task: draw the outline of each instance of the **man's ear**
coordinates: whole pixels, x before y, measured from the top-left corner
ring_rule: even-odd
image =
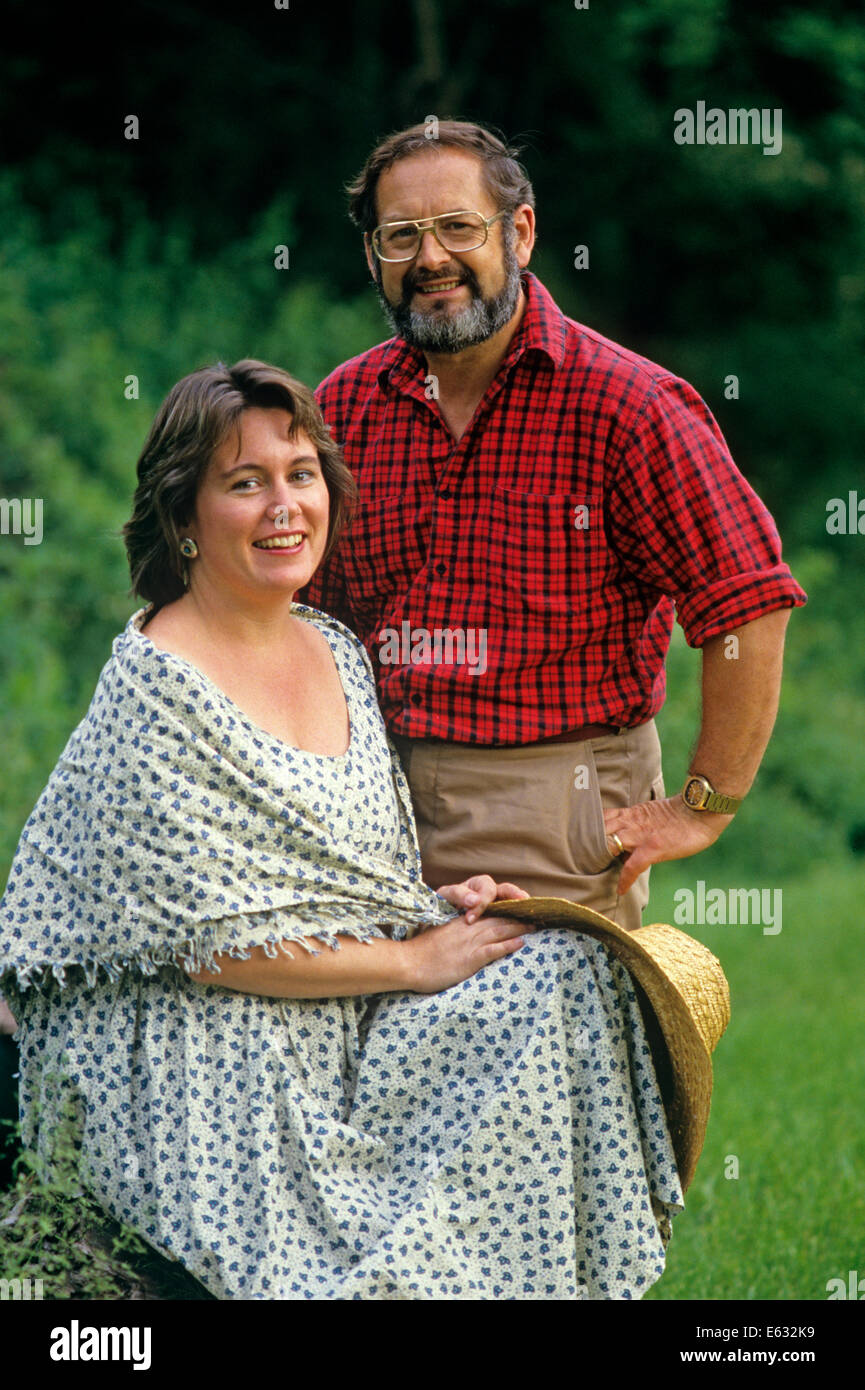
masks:
[[[369,270],[374,280],[377,280],[376,269],[376,259],[372,250],[371,241],[369,234],[365,232],[363,236],[366,259]]]
[[[518,264],[522,270],[528,266],[535,241],[536,231],[536,225],[534,209],[529,204],[522,204],[513,212],[513,219],[515,234],[514,250]]]

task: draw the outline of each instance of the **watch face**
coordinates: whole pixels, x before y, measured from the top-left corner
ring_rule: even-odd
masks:
[[[697,778],[693,778],[687,782],[683,792],[683,798],[687,805],[691,807],[699,808],[704,801],[706,789],[701,779]]]

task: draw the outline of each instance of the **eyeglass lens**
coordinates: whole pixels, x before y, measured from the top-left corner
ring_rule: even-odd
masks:
[[[433,220],[433,224],[437,238],[445,250],[455,251],[474,249],[482,245],[486,235],[485,220],[477,213],[463,213],[458,215],[444,215]],[[379,251],[385,258],[400,259],[410,259],[416,254],[420,244],[420,237],[416,223],[410,222],[389,224],[376,230]]]

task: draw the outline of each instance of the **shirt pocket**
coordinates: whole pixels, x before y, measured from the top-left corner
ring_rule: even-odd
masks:
[[[584,493],[542,494],[518,492],[497,486],[490,495],[488,524],[490,592],[490,605],[510,614],[531,614],[562,619],[573,616],[577,597],[586,591],[593,520],[601,513]]]

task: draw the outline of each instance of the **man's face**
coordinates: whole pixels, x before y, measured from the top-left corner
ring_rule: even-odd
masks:
[[[519,267],[529,259],[515,253],[513,227],[504,219],[490,227],[486,244],[472,251],[455,253],[442,248],[431,231],[426,231],[415,259],[404,262],[380,262],[368,246],[367,257],[384,310],[396,334],[421,350],[452,354],[484,341],[509,322],[516,311],[520,293]],[[469,152],[445,147],[405,157],[380,176],[377,187],[378,223],[422,219],[449,212],[476,211],[489,218],[499,210],[484,185],[481,161]]]

